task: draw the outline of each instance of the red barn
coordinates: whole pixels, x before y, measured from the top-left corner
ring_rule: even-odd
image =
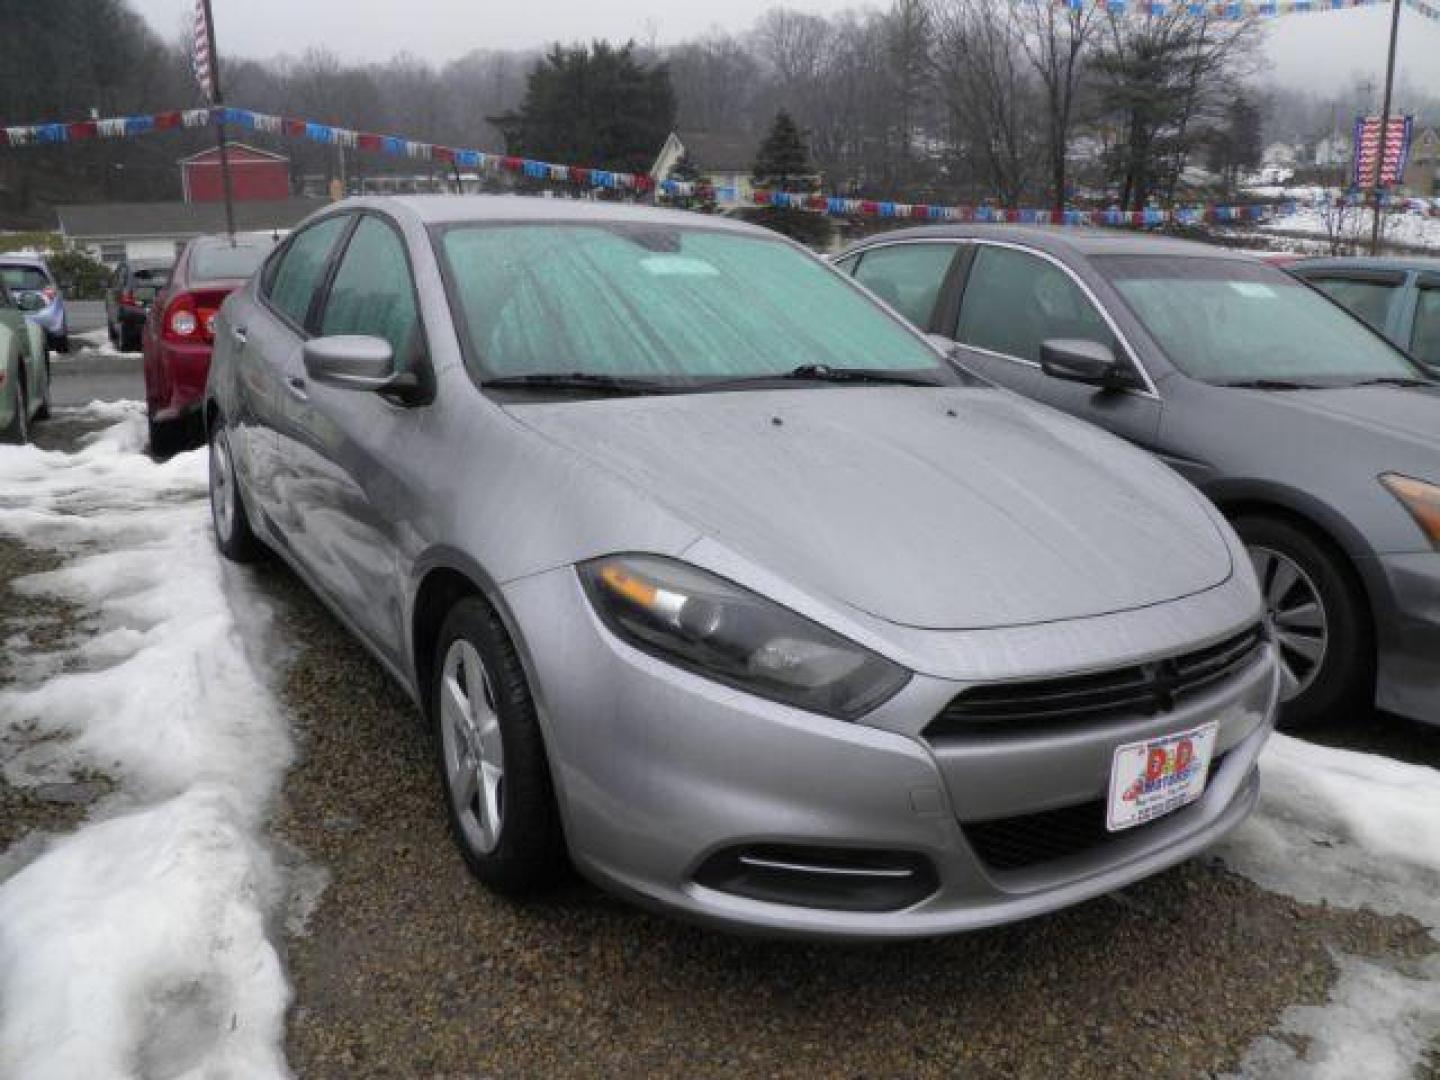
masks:
[[[291,195],[288,157],[239,143],[231,143],[227,147],[235,201],[272,201],[288,199]],[[224,195],[218,148],[211,148],[180,161],[184,199],[188,203],[222,202]]]

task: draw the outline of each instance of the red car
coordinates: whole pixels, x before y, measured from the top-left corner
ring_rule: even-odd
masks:
[[[143,329],[142,340],[147,408],[152,454],[165,455],[203,443],[202,421],[200,415],[212,351],[214,319],[226,297],[253,274],[273,249],[275,241],[268,237],[227,237],[206,236],[190,241],[176,261],[168,283],[155,299]]]

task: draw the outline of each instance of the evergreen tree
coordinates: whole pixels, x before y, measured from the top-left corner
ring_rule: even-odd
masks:
[[[756,188],[800,194],[811,194],[819,190],[819,179],[812,166],[801,132],[791,116],[783,108],[777,114],[752,166],[752,178]],[[813,247],[822,247],[831,235],[831,223],[823,215],[810,211],[765,206],[750,215],[751,220]]]
[[[619,48],[599,40],[588,47],[554,46],[529,75],[525,99],[519,111],[490,119],[500,128],[510,154],[554,162],[620,171],[641,172],[647,171],[674,124],[676,103],[665,64],[645,65],[637,60],[633,41]]]
[[[713,213],[717,207],[713,189],[709,187],[703,175],[690,157],[685,151],[669,172],[666,179],[699,185],[695,194],[690,196],[674,195],[666,197],[669,204],[678,208],[687,209],[705,213]]]

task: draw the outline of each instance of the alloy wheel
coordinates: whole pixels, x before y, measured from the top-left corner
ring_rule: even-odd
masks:
[[[1329,623],[1320,593],[1314,581],[1298,563],[1283,553],[1262,546],[1250,546],[1249,552],[1266,604],[1266,616],[1280,652],[1282,683],[1282,700],[1289,701],[1299,696],[1313,683],[1324,663],[1329,645]]]
[[[441,734],[448,791],[465,840],[479,853],[490,853],[498,845],[503,824],[504,747],[492,684],[476,647],[464,638],[458,638],[449,646],[444,659],[440,692]]]

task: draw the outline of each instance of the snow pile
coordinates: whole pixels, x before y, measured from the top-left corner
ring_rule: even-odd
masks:
[[[1382,235],[1384,240],[1411,246],[1440,249],[1440,217],[1428,217],[1420,214],[1399,211],[1385,215]],[[1333,225],[1333,220],[1327,225],[1327,212],[1315,207],[1299,206],[1290,214],[1277,216],[1259,227],[1263,230],[1326,236]],[[1373,224],[1373,212],[1360,206],[1344,210],[1343,227],[1343,239],[1369,241]]]
[[[283,909],[282,880],[261,838],[267,809],[292,752],[283,721],[264,673],[279,658],[252,643],[272,641],[266,607],[249,592],[242,571],[221,563],[209,534],[204,450],[156,464],[144,456],[144,410],[129,404],[86,409],[89,418],[116,421],[73,455],[29,447],[0,448],[0,533],[39,545],[70,550],[75,558],[60,569],[16,583],[27,594],[65,598],[88,613],[85,640],[67,652],[67,670],[37,685],[0,691],[0,754],[6,779],[19,787],[66,781],[79,770],[104,772],[118,789],[96,809],[92,823],[67,836],[1,860],[0,907],[0,1076],[285,1076],[281,1042],[289,990],[265,925]]]
[[[1324,747],[1276,735],[1262,757],[1262,795],[1258,812],[1216,850],[1230,867],[1262,886],[1306,902],[1411,916],[1434,931],[1440,930],[1440,771],[1382,757]],[[1303,1054],[1284,1040],[1268,1036],[1251,1049],[1242,1070],[1249,1076],[1409,1077],[1440,1030],[1440,956],[1409,967],[1394,967],[1339,956],[1340,979],[1327,1006],[1292,1006],[1281,1019],[1280,1033],[1302,1037]]]

